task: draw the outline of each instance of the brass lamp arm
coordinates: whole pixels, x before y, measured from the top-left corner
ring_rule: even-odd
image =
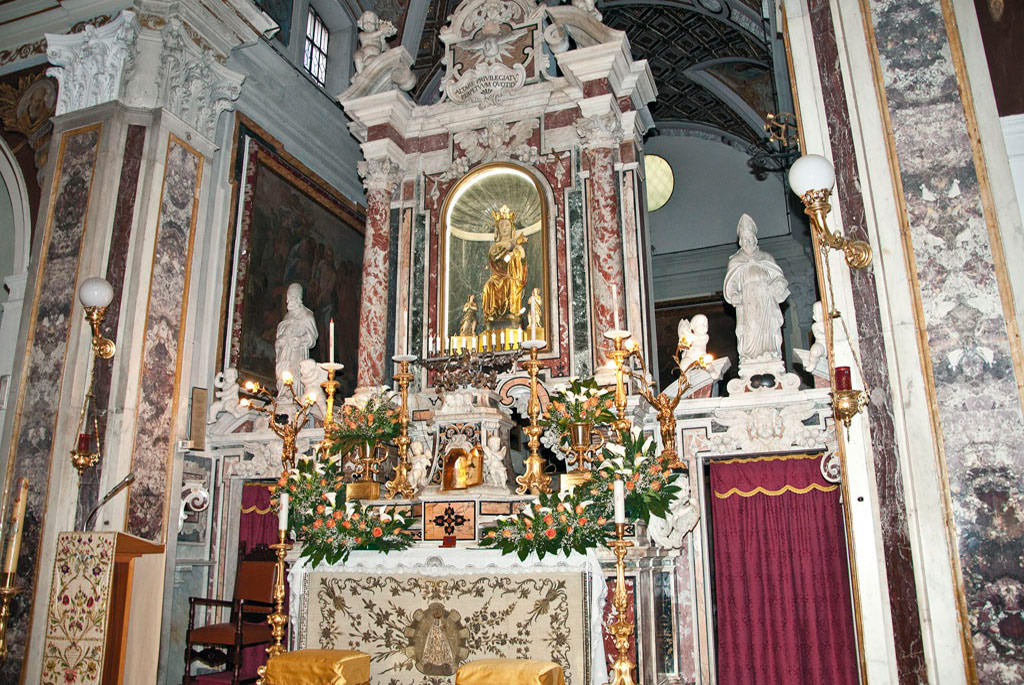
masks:
[[[864,268],[870,264],[872,257],[872,250],[866,241],[852,239],[836,234],[829,229],[827,223],[827,216],[831,208],[829,202],[831,190],[827,189],[810,190],[800,198],[805,206],[805,213],[810,217],[812,225],[823,242],[829,247],[843,252],[847,263],[852,268]]]

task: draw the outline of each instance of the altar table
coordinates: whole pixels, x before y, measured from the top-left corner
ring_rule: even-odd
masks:
[[[389,685],[422,685],[453,681],[458,666],[470,660],[494,657],[552,660],[564,668],[566,685],[601,685],[608,681],[601,625],[606,589],[597,555],[546,556],[542,561],[531,555],[524,561],[491,549],[463,548],[441,549],[432,546],[391,553],[353,552],[347,562],[312,569],[304,561],[294,563],[290,572],[292,648],[355,649],[371,654],[371,682]]]

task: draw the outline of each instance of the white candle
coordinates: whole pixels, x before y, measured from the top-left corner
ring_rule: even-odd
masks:
[[[16,573],[20,550],[27,500],[28,480],[22,477],[15,492],[15,498],[12,505],[10,522],[12,530],[3,563],[3,573]]]
[[[279,530],[288,530],[288,525],[289,501],[289,496],[287,492],[283,491],[280,496],[279,517]]]
[[[496,345],[497,337],[496,338],[496,333],[492,331],[491,336],[491,346],[493,349]]]
[[[400,329],[403,333],[402,338],[401,355],[407,355],[408,351],[408,339],[406,322],[408,318],[408,312],[407,308],[403,308],[402,314],[399,323]]]
[[[335,361],[335,327],[333,318],[331,318],[329,325],[329,363],[333,364]]]
[[[619,331],[620,325],[618,305],[618,296],[617,285],[612,284],[612,301],[611,305],[614,312],[614,328]]]
[[[506,334],[504,330],[502,330],[500,336],[501,347],[505,349],[506,343]]]
[[[626,523],[625,510],[624,484],[622,480],[615,480],[613,484],[614,518],[615,524]]]

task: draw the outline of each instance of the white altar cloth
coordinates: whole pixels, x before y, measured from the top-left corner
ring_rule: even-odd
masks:
[[[505,575],[569,572],[585,572],[588,578],[590,643],[590,673],[586,681],[591,685],[603,685],[609,681],[602,635],[602,619],[606,595],[606,585],[601,567],[596,555],[592,550],[585,555],[574,553],[570,557],[549,555],[542,560],[533,555],[521,562],[516,555],[503,555],[497,550],[477,548],[456,548],[444,549],[431,546],[412,548],[404,551],[387,554],[371,551],[353,551],[347,562],[332,565],[322,564],[313,570],[305,559],[295,561],[288,576],[290,587],[290,621],[293,649],[316,648],[317,644],[305,644],[312,642],[300,628],[306,624],[309,607],[307,591],[309,574],[329,572],[380,574],[410,573],[420,576],[455,576],[472,573],[476,574],[499,573]]]

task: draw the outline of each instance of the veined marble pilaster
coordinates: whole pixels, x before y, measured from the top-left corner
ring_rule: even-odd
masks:
[[[362,289],[359,325],[358,388],[367,388],[380,385],[385,378],[386,328],[388,295],[390,232],[390,207],[392,195],[401,178],[400,167],[388,158],[376,158],[358,163],[358,172],[363,179],[366,190],[367,213],[362,272]]]
[[[623,274],[623,248],[619,219],[615,162],[615,151],[622,136],[618,121],[612,113],[579,119],[576,125],[589,163],[590,183],[588,220],[590,231],[590,253],[592,305],[592,315],[597,349],[601,351],[596,361],[599,366],[606,362],[612,344],[603,337],[603,333],[614,328],[628,325],[625,306],[625,284]]]
[[[925,682],[928,677],[925,658],[917,588],[914,572],[904,484],[895,434],[895,422],[890,378],[873,266],[862,270],[851,270],[850,276],[856,313],[857,330],[865,383],[873,389],[870,407],[865,413],[870,429],[874,471],[876,476],[886,581],[892,622],[897,671],[901,682]],[[825,0],[809,0],[810,16],[822,82],[822,88],[844,225],[851,237],[867,241],[866,218],[842,73],[829,3]]]
[[[29,626],[40,568],[38,563],[43,531],[57,409],[61,405],[61,382],[71,326],[80,253],[101,132],[100,124],[63,133],[56,162],[50,210],[47,216],[35,286],[26,353],[17,402],[17,412],[6,483],[22,477],[30,480],[17,582],[24,590],[13,604],[6,635],[9,654],[0,664],[0,682],[18,682],[28,646]]]
[[[203,162],[201,155],[172,134],[168,143],[149,297],[132,463],[135,479],[129,491],[127,529],[133,535],[163,543],[166,530],[168,490],[176,431],[175,420],[180,392],[179,377],[190,271],[197,202],[200,191]]]
[[[951,6],[942,0],[880,0],[862,5],[872,26],[903,196],[920,306],[919,323],[926,331],[934,404],[943,459],[946,467],[970,639],[978,683],[1024,682],[1024,637],[1021,614],[1024,580],[1022,569],[1024,513],[1024,425],[1007,324],[1009,304],[1005,309],[999,293],[1000,274],[986,220],[965,107],[958,88],[958,70],[951,49],[946,20],[953,21]]]

